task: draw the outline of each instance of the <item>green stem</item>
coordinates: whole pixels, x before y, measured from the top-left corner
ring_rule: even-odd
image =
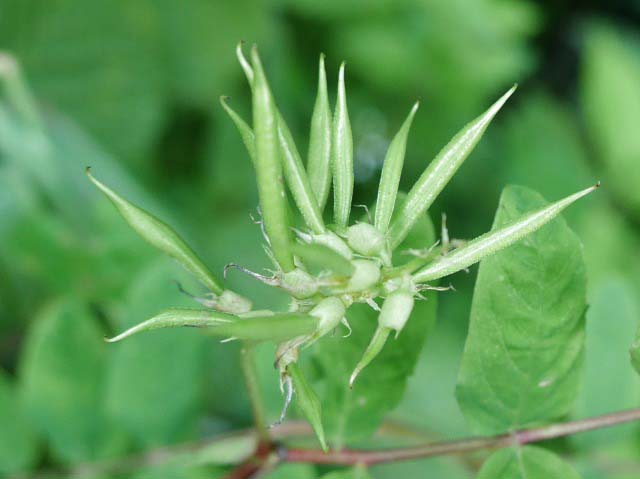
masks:
[[[244,343],[240,351],[240,363],[253,413],[255,428],[258,434],[260,441],[266,443],[271,442],[266,425],[264,406],[262,402],[259,382],[255,366],[254,352],[255,350],[253,345],[249,343]]]

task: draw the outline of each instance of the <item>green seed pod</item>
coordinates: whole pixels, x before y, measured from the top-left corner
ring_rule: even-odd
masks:
[[[341,300],[335,297],[329,297],[324,299],[308,313],[312,316],[317,317],[319,321],[317,330],[318,336],[323,336],[331,331],[339,325],[346,312],[346,308]]]
[[[317,318],[307,314],[295,313],[280,313],[266,312],[261,315],[240,317],[215,311],[173,308],[164,311],[157,315],[127,330],[113,338],[107,339],[108,342],[116,342],[138,333],[162,328],[189,327],[206,328],[210,334],[220,337],[251,341],[282,341],[312,333],[317,329]]]
[[[414,297],[412,293],[404,289],[400,289],[393,292],[384,300],[378,320],[379,326],[395,330],[397,335],[404,327],[414,307]]]
[[[280,275],[280,282],[279,286],[292,296],[299,299],[305,299],[317,294],[319,287],[318,281],[308,273],[300,269],[297,268],[291,271]]]
[[[383,250],[385,246],[385,237],[377,228],[367,223],[357,223],[347,229],[346,237],[348,245],[357,253],[367,256],[378,256]]]
[[[356,366],[349,380],[349,387],[352,388],[356,379],[361,372],[381,351],[385,344],[391,329],[383,327],[379,324],[373,336],[362,357]]]
[[[374,261],[366,260],[353,260],[352,263],[354,267],[354,272],[349,281],[346,288],[346,292],[359,292],[364,291],[372,287],[378,283],[381,276],[380,265]]]
[[[215,306],[217,310],[237,314],[248,313],[252,308],[252,302],[248,299],[230,290],[224,290],[222,294],[217,297]]]

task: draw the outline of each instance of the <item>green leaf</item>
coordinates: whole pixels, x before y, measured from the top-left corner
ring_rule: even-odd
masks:
[[[105,418],[102,398],[105,368],[105,343],[94,319],[83,306],[72,298],[50,306],[37,317],[34,325],[30,328],[24,349],[21,365],[21,378],[23,383],[25,404],[31,421],[48,439],[53,455],[65,463],[73,463],[98,459],[114,452],[120,442],[120,438]]]
[[[392,222],[388,234],[391,248],[394,249],[398,247],[422,213],[428,210],[433,202],[477,144],[491,121],[515,90],[516,85],[508,91],[484,113],[468,124],[454,136],[429,165],[408,193],[407,199],[400,212]]]
[[[251,128],[227,103],[228,97],[222,96],[220,98],[220,102],[224,109],[230,117],[238,130],[249,155],[255,166],[256,151],[255,153],[255,136]]]
[[[173,258],[189,271],[211,291],[220,295],[224,291],[214,276],[194,252],[171,227],[149,213],[122,198],[109,188],[91,175],[88,167],[87,173],[92,182],[109,198],[128,224],[144,239],[153,246]]]
[[[321,479],[370,479],[371,477],[368,473],[365,466],[358,465],[352,468],[332,472],[321,476]]]
[[[336,449],[371,436],[377,429],[386,414],[396,407],[402,398],[408,379],[411,375],[425,340],[435,321],[436,307],[436,295],[430,292],[426,301],[418,301],[404,329],[397,339],[388,341],[378,356],[360,375],[353,388],[349,388],[349,378],[376,330],[378,313],[365,304],[355,304],[347,311],[347,318],[354,332],[347,339],[336,336],[327,336],[314,345],[313,360],[315,374],[310,376],[323,408],[323,421],[330,445]],[[428,217],[424,214],[416,224],[403,247],[409,248],[433,244],[435,237],[433,227]]]
[[[324,429],[322,423],[322,411],[321,404],[317,395],[311,387],[297,364],[291,363],[286,369],[291,376],[296,396],[296,401],[298,406],[305,416],[313,428],[320,443],[323,450],[327,451],[327,447]]]
[[[320,271],[330,271],[340,276],[349,277],[353,273],[354,268],[351,262],[333,249],[321,244],[315,243],[305,243],[295,242],[292,247],[294,254],[301,259],[307,267],[312,267]]]
[[[477,475],[477,479],[563,479],[580,479],[579,475],[573,468],[554,453],[538,447],[529,446],[515,449],[503,449],[492,454],[487,460]]]
[[[323,234],[326,230],[319,207],[308,177],[303,165],[301,158],[289,129],[281,115],[278,112],[278,135],[283,166],[286,181],[296,204],[307,226],[316,234]]]
[[[147,447],[155,447],[195,439],[198,421],[203,413],[204,397],[204,378],[208,370],[207,355],[212,347],[211,340],[193,329],[157,331],[153,334],[137,336],[118,344],[107,345],[107,379],[103,394],[108,416],[134,438],[137,444]],[[157,260],[129,279],[126,298],[118,307],[118,311],[127,311],[112,320],[117,328],[132,326],[136,318],[143,317],[159,307],[170,304],[179,305],[191,303],[191,299],[180,293],[168,278],[176,277],[176,273],[186,276],[176,265]],[[217,376],[208,378],[206,382],[218,380]]]
[[[637,166],[640,155],[640,138],[636,135],[634,126],[640,122],[640,65],[638,53],[640,42],[634,32],[626,32],[606,23],[591,23],[586,29],[584,53],[580,80],[582,106],[589,139],[592,143],[592,149],[603,167],[604,179],[621,202],[636,214],[640,214],[640,170]]]
[[[258,191],[265,229],[270,241],[270,246],[276,260],[285,272],[291,271],[294,267],[290,246],[290,233],[286,199],[279,152],[277,111],[258,55],[257,48],[253,47],[251,54],[254,75],[253,82],[253,128],[256,139],[256,159],[255,163]]]
[[[558,218],[513,247],[483,261],[480,267],[474,293],[469,330],[461,365],[456,393],[460,408],[475,431],[490,434],[547,421],[565,415],[572,405],[580,383],[584,344],[584,315],[586,308],[586,277],[580,242],[562,218]],[[508,187],[503,192],[492,228],[497,230],[522,215],[547,204],[539,194],[523,187]]]
[[[585,361],[583,383],[572,414],[576,418],[590,417],[615,411],[637,407],[640,397],[640,384],[633,369],[629,364],[629,338],[633,337],[640,311],[634,285],[618,273],[601,276],[596,282],[591,274],[592,270],[587,268],[590,277],[588,295],[589,309],[586,316],[586,326]],[[637,424],[629,424],[602,429],[571,437],[571,442],[580,446],[582,450],[589,449],[593,451],[625,441],[630,441],[637,433]],[[610,322],[615,317],[615,328]]]
[[[374,221],[374,226],[383,233],[386,233],[389,226],[395,205],[402,170],[404,162],[407,140],[413,119],[420,103],[416,101],[407,118],[389,146],[383,165],[378,191]]]
[[[324,210],[331,185],[331,111],[329,103],[324,58],[324,54],[321,54],[319,62],[318,89],[311,120],[307,169],[312,188],[318,203],[320,211]]]
[[[272,471],[265,473],[263,479],[317,479],[317,473],[314,467],[309,464],[285,463],[280,465]]]
[[[18,388],[11,382],[4,372],[0,370],[0,422],[1,426],[0,431],[0,474],[7,474],[26,471],[34,465],[37,458],[37,437],[32,426],[27,417],[20,399]]]
[[[354,179],[353,160],[353,142],[347,106],[344,76],[345,63],[339,69],[338,91],[332,126],[331,153],[331,165],[333,178],[334,198],[334,220],[338,226],[344,227],[348,225],[352,199]]]
[[[63,111],[86,128],[120,157],[140,159],[149,153],[158,133],[164,127],[166,107],[166,94],[163,58],[156,42],[160,38],[152,13],[141,23],[144,14],[140,3],[123,2],[115,4],[109,0],[95,0],[89,9],[82,0],[68,0],[40,5],[36,2],[8,2],[4,5],[0,25],[0,43],[19,58],[38,98],[45,103]],[[87,75],[78,75],[79,64]]]
[[[465,245],[454,250],[450,253],[440,257],[414,274],[414,281],[419,282],[432,281],[465,269],[486,257],[491,255],[509,246],[531,234],[552,220],[567,207],[579,199],[590,193],[599,187],[599,183],[591,187],[574,194],[550,205],[542,207],[525,215],[495,224],[500,226],[474,239]]]

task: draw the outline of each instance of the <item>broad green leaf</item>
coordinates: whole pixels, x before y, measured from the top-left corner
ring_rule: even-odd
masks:
[[[331,185],[331,111],[329,103],[324,58],[324,54],[321,54],[319,62],[318,89],[311,120],[307,169],[312,188],[318,203],[320,211],[324,210]]]
[[[153,13],[141,24],[141,8],[138,3],[95,0],[89,9],[83,0],[41,3],[34,1],[4,2],[0,22],[0,43],[19,58],[38,98],[71,116],[119,156],[139,160],[149,153],[158,133],[164,125],[166,96],[163,56],[156,42],[160,37]]]
[[[397,193],[405,157],[406,145],[408,136],[419,102],[416,102],[410,112],[407,118],[389,146],[383,165],[378,191],[374,220],[374,226],[383,233],[387,232],[396,202]]]
[[[321,479],[370,479],[371,477],[368,473],[366,467],[358,465],[352,468],[332,472],[321,476]]]
[[[515,449],[503,449],[492,454],[487,460],[478,474],[477,479],[580,479],[579,475],[573,468],[554,453],[538,447],[530,446],[526,446]]]
[[[296,397],[296,403],[307,419],[313,428],[320,443],[323,450],[327,451],[327,446],[322,421],[322,410],[320,402],[317,395],[311,387],[297,364],[293,363],[286,368],[291,376]]]
[[[515,90],[516,85],[508,91],[483,114],[468,124],[454,136],[452,140],[442,149],[422,174],[408,193],[407,199],[399,213],[392,222],[388,233],[391,249],[397,248],[401,243],[421,214],[427,210],[477,144],[491,121]]]
[[[640,211],[640,170],[637,166],[640,158],[640,138],[635,133],[634,125],[640,123],[640,58],[638,54],[640,42],[633,32],[626,32],[605,23],[592,23],[587,26],[585,34],[585,43],[580,80],[582,108],[588,133],[594,151],[603,168],[606,183],[611,185],[611,191],[630,209],[637,215]]]
[[[166,73],[166,80],[172,96],[171,101],[184,107],[204,110],[209,108],[211,99],[237,82],[237,63],[232,53],[238,39],[246,38],[264,47],[272,44],[270,32],[274,25],[274,17],[264,14],[264,9],[256,5],[250,0],[240,0],[232,2],[212,2],[208,0],[191,0],[178,4],[171,0],[144,0],[139,7],[144,14],[139,19],[138,28],[143,28],[157,19],[159,37],[156,42],[163,47],[163,60],[162,71]]]
[[[87,168],[87,173],[92,182],[109,198],[128,224],[144,239],[153,246],[173,258],[189,271],[211,291],[217,294],[222,293],[222,288],[214,276],[194,252],[170,226],[142,209],[126,201],[105,185],[93,177]]]
[[[349,378],[355,366],[362,356],[376,329],[378,313],[367,305],[355,304],[347,311],[347,318],[354,332],[347,338],[342,338],[338,335],[325,337],[315,345],[313,355],[314,375],[309,375],[323,407],[323,421],[330,446],[339,449],[347,445],[371,436],[377,429],[386,414],[392,410],[402,399],[407,381],[412,372],[425,340],[435,321],[436,305],[436,294],[428,293],[426,301],[417,301],[414,310],[405,327],[397,339],[389,339],[379,355],[360,375],[353,388],[349,388]],[[431,222],[424,214],[402,246],[408,248],[422,247],[433,244],[435,237]]]
[[[7,474],[26,471],[35,464],[38,443],[38,439],[24,409],[18,389],[0,369],[0,422],[1,426],[0,431],[0,474]]]
[[[320,234],[326,231],[322,217],[322,215],[300,156],[290,131],[281,115],[278,112],[278,136],[284,173],[287,184],[297,206],[305,222],[314,234]]]
[[[97,324],[86,308],[75,300],[69,299],[51,305],[40,314],[29,331],[22,357],[21,370],[25,405],[32,423],[47,437],[53,456],[67,464],[99,459],[120,447],[121,437],[105,419],[103,396],[105,365],[105,344]]]
[[[563,218],[559,217],[511,248],[484,260],[480,267],[474,293],[469,330],[461,365],[456,392],[458,403],[467,420],[475,431],[490,434],[551,420],[567,413],[572,406],[580,384],[584,345],[584,316],[586,308],[586,279],[581,244]],[[522,187],[508,187],[503,191],[492,230],[498,230],[520,216],[547,204],[539,194]]]
[[[319,271],[330,271],[340,276],[349,277],[353,272],[354,268],[350,261],[333,249],[321,244],[315,243],[305,243],[295,242],[292,247],[294,254],[302,260],[307,267],[314,268]]]
[[[480,236],[450,253],[440,257],[414,274],[414,280],[418,282],[426,282],[441,278],[462,270],[491,255],[511,245],[537,230],[559,215],[566,207],[598,188],[600,184],[597,184],[554,203],[518,217],[499,222],[499,228],[495,228],[491,231]]]
[[[285,463],[285,464],[280,465],[273,471],[265,473],[263,479],[317,479],[318,477],[316,470],[312,465],[308,464]]]
[[[593,280],[590,274],[588,298],[589,306],[586,317],[585,361],[583,383],[572,415],[577,418],[585,418],[620,410],[636,407],[640,399],[640,384],[633,369],[629,364],[628,348],[635,331],[639,315],[638,302],[635,288],[627,279],[617,273],[607,275],[598,280]],[[584,450],[594,450],[629,440],[635,436],[638,428],[638,424],[628,424],[597,430],[571,437],[571,442],[577,444]],[[612,318],[615,318],[615,327],[612,327]]]
[[[315,329],[317,320],[311,316],[300,313],[282,313],[258,315],[247,317],[240,317],[229,314],[206,310],[179,308],[170,308],[151,318],[130,328],[116,336],[107,340],[109,342],[117,342],[136,334],[157,329],[187,327],[206,328],[209,334],[221,337],[255,341],[279,341],[310,333]]]
[[[103,394],[108,416],[134,438],[137,444],[147,447],[164,445],[196,438],[195,433],[204,401],[204,387],[203,378],[209,369],[205,359],[213,341],[193,329],[159,331],[146,335],[137,336],[121,343],[107,345],[107,379]],[[112,317],[113,329],[124,329],[130,326],[139,318],[167,305],[177,305],[192,304],[191,299],[180,293],[169,278],[175,278],[177,273],[186,276],[176,265],[157,260],[129,279],[126,297]]]
[[[278,135],[278,114],[258,55],[257,48],[253,47],[251,54],[254,74],[252,86],[253,102],[253,129],[256,140],[255,144],[256,158],[255,162],[258,191],[265,229],[270,241],[270,246],[276,260],[285,272],[292,270],[294,266],[290,246],[290,240],[289,221],[287,211],[287,202],[284,187],[280,157]]]
[[[350,122],[347,107],[344,77],[345,63],[340,66],[337,97],[332,126],[331,147],[331,166],[333,179],[334,199],[334,219],[337,225],[345,228],[348,224],[352,200],[354,179],[353,160],[353,142]]]
[[[220,98],[220,102],[224,109],[232,120],[239,132],[249,155],[255,166],[256,151],[255,153],[255,136],[251,128],[227,103],[228,98],[224,96]]]

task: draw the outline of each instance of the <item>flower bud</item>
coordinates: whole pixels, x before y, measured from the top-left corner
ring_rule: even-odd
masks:
[[[308,273],[300,269],[295,269],[286,273],[281,273],[279,286],[292,296],[299,299],[305,299],[317,294],[319,287],[318,281]]]
[[[335,297],[329,297],[324,299],[308,313],[312,316],[317,317],[319,321],[317,329],[318,336],[322,336],[331,331],[339,325],[346,312],[346,308],[341,300]]]
[[[374,286],[379,282],[381,275],[379,264],[373,261],[367,260],[353,260],[352,263],[354,267],[354,272],[349,281],[346,288],[347,292],[359,292],[364,291]]]
[[[404,289],[400,289],[393,292],[387,296],[383,303],[380,314],[378,318],[378,322],[380,326],[395,330],[397,335],[404,327],[414,307],[414,299],[413,294]]]
[[[348,245],[357,253],[367,256],[378,256],[383,250],[385,246],[385,237],[377,228],[367,223],[358,223],[347,228],[346,237]]]
[[[216,299],[215,308],[220,311],[238,314],[246,313],[252,310],[252,302],[248,299],[230,290],[224,290]]]

